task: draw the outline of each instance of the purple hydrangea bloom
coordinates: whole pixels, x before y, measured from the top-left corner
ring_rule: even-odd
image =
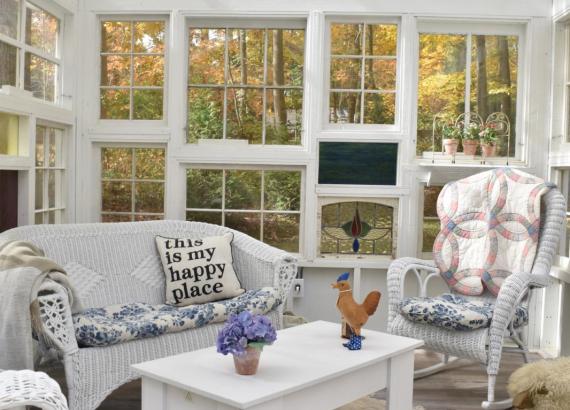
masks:
[[[277,338],[276,332],[271,322],[266,316],[260,315],[253,315],[248,311],[243,311],[237,315],[231,314],[226,323],[218,335],[217,342],[217,351],[225,355],[229,353],[237,355],[243,354],[249,343],[266,344],[272,344]]]

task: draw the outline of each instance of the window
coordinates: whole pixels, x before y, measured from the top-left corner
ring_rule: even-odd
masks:
[[[421,252],[424,254],[432,254],[433,246],[436,237],[440,231],[440,221],[437,212],[437,199],[443,187],[441,186],[423,186],[423,215],[422,238],[422,245]]]
[[[163,219],[164,215],[165,156],[165,150],[161,148],[142,148],[106,147],[101,149],[102,177],[102,188],[101,218],[103,222],[113,222],[136,221]]]
[[[64,216],[65,212],[65,200],[64,196],[65,178],[65,172],[66,166],[64,156],[64,130],[62,129],[49,126],[38,125],[36,128],[35,170],[36,174],[35,179],[35,224],[52,224],[65,222]]]
[[[394,226],[396,204],[358,201],[347,201],[345,202],[335,202],[321,206],[320,254],[324,257],[328,254],[345,255],[368,255],[395,256]]]
[[[290,252],[299,252],[299,244],[301,197],[301,172],[288,170],[216,169],[192,168],[187,170],[187,207],[186,220],[206,222],[226,226],[240,231],[271,245]]]
[[[332,22],[330,26],[330,73],[329,96],[329,123],[342,124],[395,124],[396,104],[397,50],[398,30],[397,24],[343,23]]]
[[[16,115],[4,113],[0,113],[0,155],[19,156],[19,117]]]
[[[506,115],[512,127],[509,141],[499,139],[498,144],[497,155],[505,157],[515,155],[517,92],[519,48],[519,35],[453,34],[429,33],[419,34],[418,112],[417,127],[417,154],[421,156],[424,152],[439,151],[442,146],[441,136],[436,131],[436,140],[432,145],[432,131],[435,115],[453,123],[460,114],[476,113],[485,121],[491,113],[501,112]]]
[[[101,21],[101,67],[100,90],[100,119],[128,120],[163,120],[163,104],[165,61],[165,21],[158,21],[135,20],[131,21]]]
[[[397,143],[363,143],[341,142],[319,142],[319,184],[345,184],[368,185],[396,185],[398,145]]]
[[[0,85],[9,85],[22,88],[32,92],[34,97],[51,102],[56,102],[59,97],[59,68],[61,64],[59,45],[60,41],[60,22],[58,18],[46,11],[30,3],[18,0],[0,0],[0,9],[6,18],[0,19]]]
[[[303,74],[305,30],[301,28],[210,28],[192,27],[189,31],[188,108],[187,143],[194,143],[201,139],[244,139],[251,144],[284,145],[301,145],[302,129]]]

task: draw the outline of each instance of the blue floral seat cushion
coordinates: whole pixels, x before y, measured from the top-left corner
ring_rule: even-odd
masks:
[[[158,336],[167,333],[173,333],[214,323],[225,321],[229,314],[236,313],[246,310],[256,314],[265,314],[281,304],[279,292],[276,288],[266,287],[255,290],[250,290],[237,297],[204,304],[179,307],[164,304],[158,305],[151,305],[147,303],[133,303],[114,305],[102,308],[90,308],[73,315],[75,334],[80,347],[97,347],[111,345],[132,340]]]
[[[493,316],[494,304],[481,301],[477,301],[469,300],[461,296],[450,294],[445,294],[431,298],[412,297],[404,299],[400,306],[400,313],[407,319],[414,322],[422,323],[436,326],[451,330],[457,330],[461,331],[472,330],[489,327]],[[515,328],[528,324],[528,308],[519,305],[516,310],[513,322]]]

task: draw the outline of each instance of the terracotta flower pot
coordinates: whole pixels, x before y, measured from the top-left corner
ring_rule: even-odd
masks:
[[[458,144],[458,140],[456,139],[443,139],[443,143],[446,155],[455,155],[457,152]]]
[[[466,155],[476,155],[477,148],[479,144],[480,143],[476,140],[470,139],[466,140],[463,140],[462,145],[463,143],[463,153]]]
[[[257,373],[261,353],[261,349],[251,347],[247,347],[245,352],[241,355],[233,355],[234,363],[236,372],[241,375],[253,375]]]
[[[491,157],[495,156],[496,152],[496,144],[483,144],[481,145],[482,151],[482,153],[484,157]]]

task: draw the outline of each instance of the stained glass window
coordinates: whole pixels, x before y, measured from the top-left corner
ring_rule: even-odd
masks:
[[[394,242],[393,227],[395,206],[369,202],[351,201],[349,202],[337,202],[322,206],[321,225],[320,254],[378,255],[394,256]]]
[[[320,142],[319,147],[319,184],[345,184],[368,185],[396,185],[398,147],[398,143],[364,143],[342,142]]]

